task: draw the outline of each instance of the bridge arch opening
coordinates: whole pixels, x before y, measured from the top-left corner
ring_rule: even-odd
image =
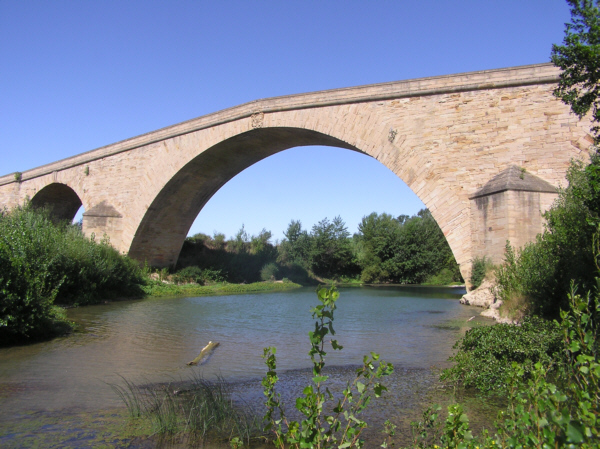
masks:
[[[272,155],[294,147],[315,146],[336,147],[354,151],[370,156],[365,152],[346,142],[332,136],[315,131],[302,128],[258,128],[227,139],[200,153],[181,168],[164,186],[149,206],[133,238],[128,252],[131,257],[155,267],[175,266],[185,239],[194,221],[202,209],[218,190],[234,177],[250,166]],[[302,217],[289,217],[289,220]],[[365,215],[373,211],[364,211]]]
[[[306,146],[291,148],[271,156],[248,168],[231,179],[210,199],[200,212],[188,233],[188,237],[198,233],[212,235],[216,232],[225,234],[228,238],[236,235],[242,224],[249,235],[256,235],[264,228],[273,232],[272,241],[281,240],[291,220],[300,220],[304,229],[310,231],[312,226],[326,217],[331,220],[336,216],[341,216],[351,234],[356,232],[363,217],[374,212],[398,216],[402,214],[413,215],[426,206],[398,176],[377,160],[364,154],[337,147]]]
[[[36,193],[31,200],[32,207],[49,209],[52,217],[58,221],[65,221],[72,222],[82,207],[82,201],[74,190],[70,187],[61,183],[53,183],[46,186]]]

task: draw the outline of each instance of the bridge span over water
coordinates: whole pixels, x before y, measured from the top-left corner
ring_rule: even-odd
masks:
[[[558,80],[558,70],[549,63],[322,91],[253,101],[123,141],[23,172],[0,177],[0,206],[11,208],[30,199],[35,206],[50,205],[58,217],[71,220],[83,204],[83,233],[108,236],[118,250],[153,266],[171,266],[176,262],[184,240],[196,216],[216,191],[242,170],[263,159],[291,147],[311,145],[334,146],[357,151],[377,159],[401,178],[426,205],[444,232],[464,276],[469,275],[473,257],[487,255],[497,262],[501,260],[506,239],[521,247],[543,229],[542,214],[556,197],[556,187],[563,183],[570,158],[586,158],[591,141],[588,119],[581,121],[551,94]]]

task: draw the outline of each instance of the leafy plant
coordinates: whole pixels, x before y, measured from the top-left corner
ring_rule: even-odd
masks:
[[[314,331],[309,332],[311,347],[309,353],[313,366],[313,376],[312,383],[304,388],[302,396],[296,399],[296,409],[305,417],[301,422],[290,420],[286,416],[281,397],[275,390],[278,379],[276,368],[276,347],[265,348],[263,356],[268,370],[262,381],[267,406],[265,431],[270,432],[274,435],[274,443],[279,448],[320,448],[337,447],[341,448],[362,447],[361,432],[367,425],[360,417],[360,413],[366,408],[371,399],[371,391],[378,398],[387,388],[378,381],[393,372],[393,366],[383,361],[378,363],[379,355],[374,353],[364,357],[362,366],[356,370],[355,380],[348,383],[329,414],[327,402],[334,401],[334,396],[325,385],[328,378],[323,372],[325,364],[325,339],[328,334],[335,335],[333,327],[334,312],[339,294],[335,288],[317,290],[317,294],[320,304],[311,310],[316,321]],[[332,349],[341,351],[342,347],[336,340],[330,339]]]
[[[222,274],[221,270],[215,270],[206,268],[202,269],[196,266],[188,266],[178,271],[173,277],[174,281],[179,284],[192,282],[201,285],[208,283],[224,282],[224,278]]]
[[[562,69],[559,85],[554,92],[555,96],[561,98],[563,102],[571,106],[572,111],[580,117],[585,116],[592,108],[592,119],[597,125],[600,120],[599,102],[600,88],[600,12],[598,0],[566,0],[571,9],[571,23],[566,24],[564,45],[553,45],[551,59],[554,64]],[[597,143],[600,130],[596,124],[592,129]]]
[[[549,367],[556,361],[561,359],[561,333],[558,324],[535,317],[526,317],[520,325],[500,324],[472,328],[466,332],[465,336],[453,346],[459,351],[449,359],[454,362],[452,367],[444,370],[441,376],[442,380],[467,388],[473,387],[484,393],[505,393],[507,388],[509,371],[512,362],[517,362],[522,365],[523,375],[527,379],[532,372],[534,364],[540,362]]]
[[[56,327],[57,317],[53,304],[68,305],[93,303],[116,297],[135,296],[141,295],[142,274],[136,262],[120,254],[105,241],[98,243],[85,237],[77,226],[66,223],[54,223],[48,211],[36,210],[28,206],[15,208],[9,212],[5,210],[0,212],[0,329],[0,342],[15,342],[22,339],[47,337],[59,330],[64,330],[64,326]]]
[[[267,264],[261,269],[261,279],[264,281],[270,281],[275,280],[279,270],[276,264],[272,262]]]
[[[562,335],[561,350],[567,363],[559,363],[560,377],[556,377],[552,361],[542,360],[533,363],[512,361],[506,372],[506,395],[509,406],[498,415],[496,434],[492,436],[486,431],[474,437],[469,427],[469,421],[459,404],[449,406],[448,415],[443,425],[439,418],[440,406],[433,406],[426,410],[421,421],[412,424],[414,448],[461,448],[466,449],[501,448],[600,448],[600,364],[598,360],[598,325],[594,317],[600,316],[600,298],[598,294],[577,295],[573,288],[569,296],[569,309],[561,312],[561,323],[556,323]],[[549,382],[551,377],[558,378],[558,383]]]
[[[490,261],[485,257],[477,257],[473,260],[472,265],[471,280],[471,289],[477,289],[481,284],[485,278],[487,270],[490,265]]]
[[[597,229],[600,217],[594,208],[600,208],[600,190],[595,193],[593,173],[581,161],[572,161],[567,174],[568,186],[559,192],[559,196],[553,205],[544,215],[547,223],[544,233],[538,236],[535,242],[525,245],[518,253],[508,244],[504,263],[496,272],[497,294],[506,304],[516,299],[521,300],[530,308],[527,312],[553,318],[559,318],[559,311],[568,309],[569,283],[573,280],[586,292],[595,285],[594,254],[592,248],[593,237]],[[600,155],[594,154],[591,162],[600,166]]]

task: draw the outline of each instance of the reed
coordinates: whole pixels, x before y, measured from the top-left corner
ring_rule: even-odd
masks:
[[[173,437],[190,442],[217,441],[228,441],[233,438],[247,443],[261,435],[261,419],[244,412],[233,401],[230,387],[220,376],[214,381],[208,381],[195,373],[188,381],[150,386],[142,386],[123,378],[123,385],[110,385],[127,407],[131,419],[139,419],[148,421],[154,435],[164,438]]]
[[[140,418],[144,414],[146,405],[145,393],[141,387],[129,381],[122,376],[120,376],[124,384],[123,386],[114,384],[108,384],[112,389],[126,405],[130,418]]]

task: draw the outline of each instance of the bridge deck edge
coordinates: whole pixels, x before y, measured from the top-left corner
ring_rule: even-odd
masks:
[[[449,93],[555,83],[558,82],[560,70],[549,63],[478,71],[350,87],[282,96],[256,100],[219,111],[140,135],[25,171],[21,175],[20,182],[84,164],[159,141],[249,117],[256,112],[268,113],[311,108],[420,96],[426,96]],[[0,177],[0,186],[16,182],[14,172]]]

